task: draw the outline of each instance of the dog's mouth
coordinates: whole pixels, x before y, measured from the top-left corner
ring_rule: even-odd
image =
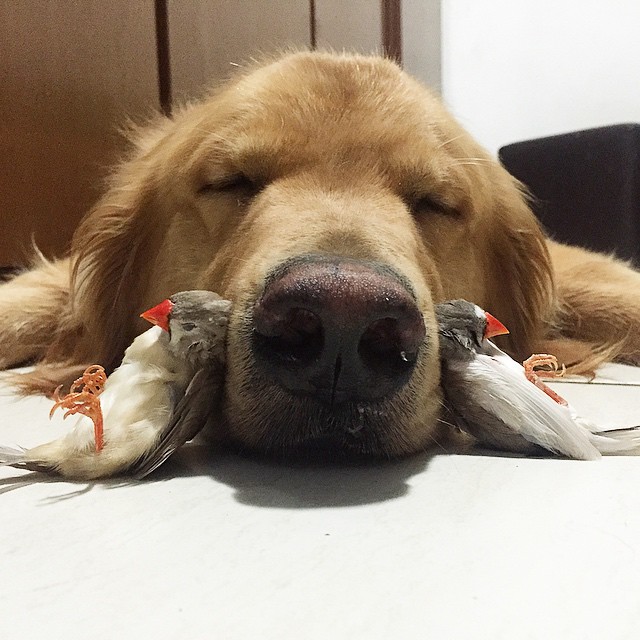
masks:
[[[260,411],[253,412],[246,423],[247,417],[234,415],[234,421],[240,418],[244,424],[232,424],[231,433],[246,433],[249,437],[239,437],[240,445],[273,458],[292,460],[357,460],[367,458],[392,458],[404,454],[401,444],[395,441],[399,433],[392,410],[393,400],[378,403],[346,402],[332,405],[309,398],[289,395],[283,391],[270,394],[268,403],[259,402]],[[232,417],[227,413],[227,422]]]

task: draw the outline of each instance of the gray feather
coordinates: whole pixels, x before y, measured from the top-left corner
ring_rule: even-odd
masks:
[[[195,437],[205,425],[213,409],[219,400],[222,387],[222,373],[219,367],[202,368],[197,371],[186,390],[184,395],[175,408],[170,421],[154,449],[150,450],[144,457],[130,468],[136,479],[141,479],[150,474],[165,462],[176,450]]]

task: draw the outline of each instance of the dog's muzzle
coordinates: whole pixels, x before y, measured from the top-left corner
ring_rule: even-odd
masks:
[[[332,256],[308,255],[289,260],[275,270],[267,280],[263,293],[253,308],[252,347],[256,362],[265,376],[293,394],[311,397],[331,406],[347,402],[370,402],[383,399],[402,388],[410,378],[425,337],[425,323],[409,286],[398,274],[383,264]]]

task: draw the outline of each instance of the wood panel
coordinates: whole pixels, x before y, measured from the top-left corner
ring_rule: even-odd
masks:
[[[127,114],[138,115],[158,106],[155,30],[153,0],[81,0],[11,0],[0,5],[0,74],[3,80],[0,101],[0,265],[23,263],[32,233],[38,245],[48,254],[63,252],[78,221],[97,196],[106,167],[112,163],[124,141],[116,132]]]
[[[331,48],[338,51],[344,50],[365,53],[383,53],[382,40],[382,17],[380,0],[352,0],[348,2],[337,0],[315,0],[316,43],[318,48]]]
[[[402,50],[403,46],[402,39],[402,4],[401,0],[381,0],[381,24],[383,51],[386,56],[402,64]]]
[[[170,61],[174,101],[200,95],[205,88],[230,76],[236,68],[254,57],[283,50],[291,47],[307,49],[310,45],[310,25],[309,2],[305,0],[272,0],[259,2],[252,0],[168,0],[168,17],[170,48]]]
[[[441,0],[402,0],[402,56],[404,68],[410,73],[436,90],[440,90],[441,86]]]

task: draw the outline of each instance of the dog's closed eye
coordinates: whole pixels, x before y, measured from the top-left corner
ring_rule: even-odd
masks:
[[[409,208],[415,215],[419,215],[429,213],[434,213],[454,217],[458,216],[458,212],[455,207],[436,196],[432,194],[423,194],[411,196],[405,199]]]
[[[218,193],[235,193],[240,192],[247,194],[254,195],[260,190],[261,186],[255,181],[241,173],[237,173],[206,182],[199,187],[197,191],[198,195],[208,195]]]

